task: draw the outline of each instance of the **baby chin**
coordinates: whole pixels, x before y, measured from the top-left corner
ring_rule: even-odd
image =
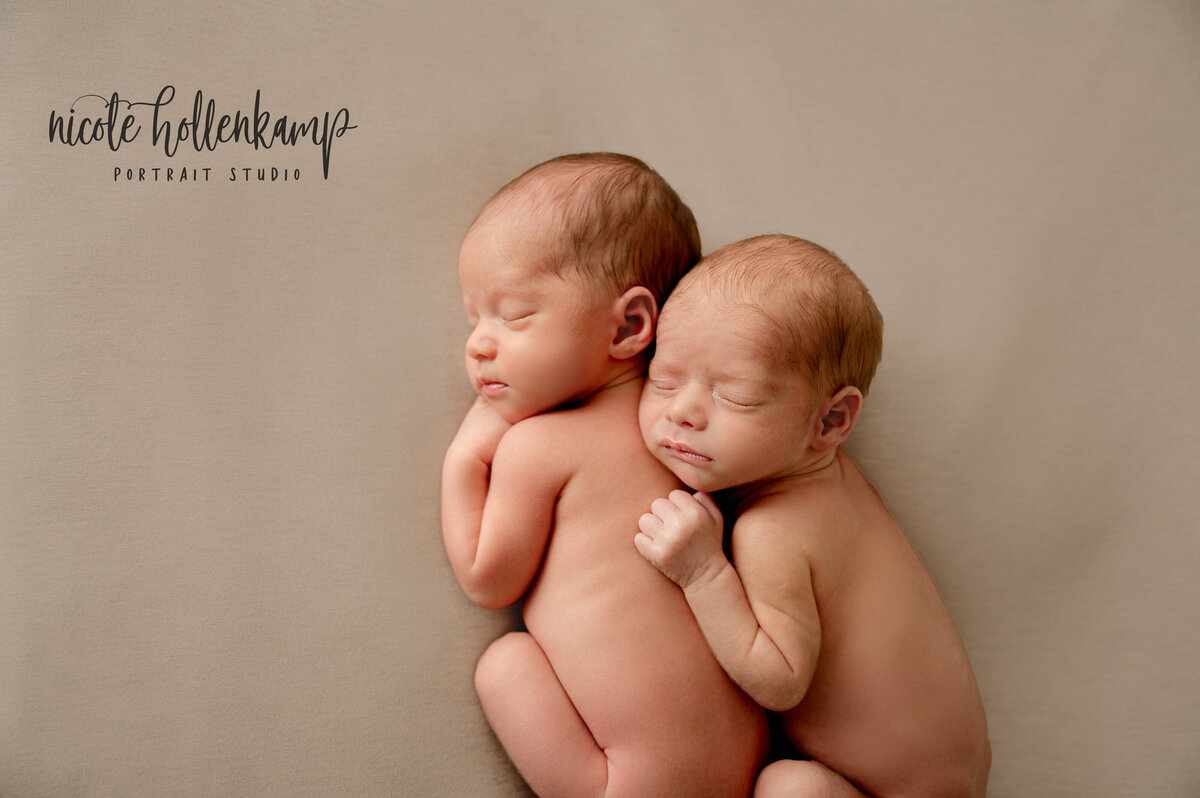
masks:
[[[508,386],[504,386],[504,390],[477,390],[477,394],[501,416],[507,423],[514,424],[536,414],[536,411],[527,411],[517,397],[509,391]]]
[[[508,384],[490,381],[482,381],[476,385],[476,394],[496,410],[504,420],[513,424],[552,409],[538,401],[538,397],[529,397]]]
[[[655,442],[651,450],[659,461],[663,463],[675,476],[691,489],[709,492],[720,489],[722,485],[718,484],[718,477],[713,471],[715,466],[713,459],[678,442],[667,439]]]

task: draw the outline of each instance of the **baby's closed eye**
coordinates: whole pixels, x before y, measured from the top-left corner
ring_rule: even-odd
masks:
[[[713,390],[713,397],[720,403],[734,409],[752,409],[762,404],[757,398],[746,394],[733,393],[728,391],[723,391]]]
[[[514,298],[505,298],[496,305],[496,317],[505,324],[513,324],[530,318],[537,312],[536,304]]]

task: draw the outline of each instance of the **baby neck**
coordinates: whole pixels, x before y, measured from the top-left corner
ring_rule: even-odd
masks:
[[[632,395],[632,401],[636,403],[640,396],[645,374],[645,362],[639,358],[626,361],[615,361],[598,376],[593,386],[577,394],[575,398],[554,409],[567,409],[604,402],[611,398],[625,398]]]
[[[822,452],[815,452],[809,449],[808,455],[796,467],[785,472],[755,482],[733,487],[721,492],[724,501],[737,508],[739,512],[769,496],[789,491],[805,483],[823,479],[841,479],[843,467],[839,446]]]
[[[612,398],[632,396],[635,403],[640,396],[645,374],[644,369],[632,368],[624,368],[611,374],[584,402],[589,404]]]
[[[646,374],[648,362],[644,356],[640,355],[629,359],[611,359],[607,367],[602,373],[595,390],[591,392],[590,396],[595,396],[607,391],[627,385],[634,384],[639,391]]]

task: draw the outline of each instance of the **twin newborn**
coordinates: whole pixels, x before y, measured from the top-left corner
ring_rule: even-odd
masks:
[[[774,234],[737,242],[703,258],[693,214],[661,177],[637,158],[601,153],[566,156],[538,165],[500,189],[474,221],[459,252],[459,276],[472,333],[466,345],[466,367],[478,396],[444,458],[442,511],[445,548],[462,588],[481,607],[504,608],[524,596],[524,627],[494,642],[479,661],[474,681],[485,715],[523,777],[540,796],[975,796],[984,794],[991,756],[982,702],[958,632],[930,577],[881,499],[841,447],[855,423],[881,354],[882,319],[865,287],[837,256],[810,241]],[[764,709],[777,719],[771,757]]]

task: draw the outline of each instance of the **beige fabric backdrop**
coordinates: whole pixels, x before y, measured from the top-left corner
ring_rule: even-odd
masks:
[[[505,179],[561,152],[607,149],[637,154],[660,170],[697,212],[707,250],[748,235],[778,230],[810,237],[839,251],[869,283],[887,319],[886,357],[852,449],[907,528],[961,626],[988,707],[995,752],[991,796],[1195,796],[1200,794],[1200,594],[1197,262],[1200,240],[1200,10],[1194,2],[835,3],[831,2],[399,3],[70,3],[9,1],[0,6],[0,785],[2,796],[181,795],[511,796],[525,793],[480,716],[470,683],[474,659],[510,618],[476,609],[461,596],[441,550],[437,505],[439,459],[471,397],[459,363],[465,332],[454,271],[457,244],[477,208]],[[151,103],[166,84],[178,89],[164,119],[188,116],[197,90],[223,114],[252,113],[256,89],[270,114],[302,117],[347,108],[356,127],[333,141],[328,180],[313,144],[257,150],[241,142],[167,156],[152,144],[148,106],[128,107],[147,128],[118,149],[47,142],[49,113],[96,112],[101,96]],[[210,182],[113,181],[113,169],[211,168]],[[230,168],[300,169],[299,182],[229,182]]]

